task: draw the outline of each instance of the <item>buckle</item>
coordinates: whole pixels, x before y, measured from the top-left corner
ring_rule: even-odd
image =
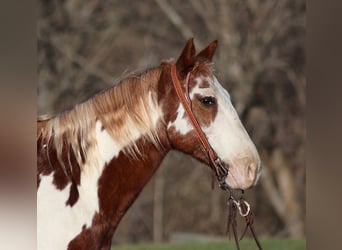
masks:
[[[221,177],[226,177],[228,174],[228,169],[225,168],[222,163],[221,159],[218,156],[216,160],[214,160],[215,166],[215,170],[218,177],[223,178]]]
[[[227,178],[228,172],[229,172],[227,168],[224,167],[220,158],[218,156],[214,161],[214,167],[216,175],[218,182],[219,187],[223,190],[227,190],[230,189],[226,182],[225,181],[226,176]]]

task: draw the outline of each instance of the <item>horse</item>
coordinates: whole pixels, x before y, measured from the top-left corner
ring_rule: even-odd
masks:
[[[86,101],[65,112],[52,116],[40,116],[37,120],[37,243],[38,249],[110,249],[113,235],[121,219],[160,165],[162,160],[170,150],[178,150],[204,163],[214,171],[222,189],[249,189],[257,183],[261,171],[260,157],[254,144],[245,129],[231,101],[229,93],[222,87],[214,73],[212,59],[217,47],[217,40],[212,42],[197,54],[192,37],[185,45],[178,59],[162,61],[159,66],[128,76],[112,87],[95,95]]]

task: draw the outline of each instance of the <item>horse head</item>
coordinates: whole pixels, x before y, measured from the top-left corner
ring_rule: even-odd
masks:
[[[189,102],[192,112],[211,147],[220,159],[224,167],[228,169],[228,173],[223,180],[228,188],[235,189],[248,189],[256,184],[261,172],[261,165],[260,158],[254,144],[245,129],[231,101],[229,93],[222,87],[214,73],[212,59],[217,46],[217,41],[213,41],[207,47],[197,54],[195,48],[192,37],[186,44],[181,54],[174,65],[182,90],[189,99]],[[159,104],[163,111],[164,117],[163,117],[167,132],[167,136],[172,147],[177,150],[181,151],[192,156],[208,165],[211,165],[210,158],[207,153],[203,148],[199,140],[198,135],[184,106],[180,101],[174,88],[170,74],[171,65],[169,64],[164,71],[161,78],[163,82],[158,100]]]

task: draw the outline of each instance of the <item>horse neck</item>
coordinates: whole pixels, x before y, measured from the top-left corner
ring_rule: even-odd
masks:
[[[110,249],[110,243],[113,235],[120,221],[126,212],[158,167],[169,149],[167,148],[159,149],[152,143],[142,138],[137,141],[136,144],[140,151],[140,156],[136,158],[131,157],[121,151],[118,156],[109,161],[105,166],[97,182],[97,187],[98,211],[92,219],[92,226],[84,230],[70,242],[68,249],[80,249],[80,246],[95,244],[93,249],[99,249],[106,246]]]
[[[154,144],[143,139],[137,141],[137,146],[140,151],[140,156],[133,158],[121,152],[118,157],[111,160],[108,165],[104,168],[103,173],[98,182],[98,192],[100,203],[100,208],[105,216],[116,225],[149,180],[158,168],[161,162],[169,150],[169,148],[165,148],[161,149],[156,147]]]
[[[146,134],[135,140],[132,148],[132,144],[122,148],[118,154],[105,164],[103,171],[98,180],[98,196],[100,213],[96,215],[93,221],[102,224],[110,224],[110,229],[107,233],[111,236],[114,232],[120,220],[144,187],[158,168],[162,160],[171,148],[168,138],[165,124],[161,112],[158,118],[154,117],[157,121],[153,126],[153,131]],[[153,90],[158,92],[158,85],[161,80],[160,78],[161,72],[159,72],[154,83]],[[151,94],[157,99],[157,92]],[[155,99],[155,105],[158,105]],[[156,110],[160,107],[154,107]],[[155,109],[153,112],[158,113]]]
[[[90,203],[98,201],[98,205],[91,205],[97,212],[93,219],[93,226],[100,225],[108,225],[104,234],[113,234],[119,221],[157,169],[170,148],[165,125],[161,116],[156,112],[147,122],[146,129],[142,123],[135,127],[136,122],[132,121],[133,117],[119,119],[116,111],[123,113],[133,111],[139,114],[139,109],[135,110],[131,107],[122,110],[122,106],[126,107],[125,98],[121,99],[116,105],[110,105],[113,97],[110,91],[123,91],[124,86],[117,86],[107,92],[99,94],[87,102],[79,105],[73,110],[53,119],[38,122],[38,172],[37,185],[39,189],[40,179],[47,175],[53,174],[53,184],[61,191],[68,187],[71,181],[70,192],[66,205],[72,207],[81,199],[88,199]],[[86,118],[88,131],[79,131],[77,127],[72,129],[72,133],[67,130],[69,126],[63,126],[65,130],[58,140],[54,137],[48,137],[56,132],[56,128],[60,128],[62,121],[66,123],[71,119],[80,129],[84,129],[84,123],[80,122],[80,117],[74,116],[79,111],[85,111],[92,116]],[[64,148],[73,134],[87,136],[87,138],[79,136],[76,145],[84,145],[88,151],[84,156],[82,150],[73,152],[71,147]],[[155,71],[153,78],[156,82],[152,82],[149,91],[145,92],[148,96],[148,102],[157,95],[158,84],[161,72]],[[137,102],[139,95],[130,97],[131,103],[127,105],[134,105],[133,99]],[[127,82],[130,86],[130,93],[134,96],[133,82]],[[129,128],[123,124],[127,120],[133,123],[133,127]],[[77,152],[81,154],[81,163],[75,159]],[[62,146],[58,152],[56,141]],[[137,82],[134,84],[142,84],[146,82],[146,78],[141,82]],[[46,127],[50,127],[51,133],[46,131]],[[146,116],[148,109],[141,112]],[[141,136],[136,136],[137,132],[142,132]],[[151,124],[152,119],[153,129],[148,128]],[[107,102],[102,102],[102,98],[106,98]],[[123,138],[119,136],[131,134]],[[62,171],[66,166],[66,174]],[[93,190],[96,187],[90,194],[87,189]],[[141,122],[139,116],[136,121]],[[70,160],[71,166],[67,168]],[[81,233],[80,237],[86,235]]]
[[[96,148],[97,136],[98,130],[105,130],[115,141],[116,145],[114,145],[117,150],[124,148],[134,154],[136,153],[136,146],[134,141],[142,135],[156,144],[159,143],[158,138],[156,125],[160,117],[160,111],[157,103],[157,87],[162,69],[158,67],[146,71],[138,75],[131,76],[124,80],[116,86],[95,96],[86,102],[77,105],[72,109],[54,117],[49,117],[42,119],[38,118],[37,131],[37,137],[38,157],[41,158],[41,166],[53,165],[61,166],[67,172],[73,167],[70,163],[70,159],[76,158],[76,164],[81,168],[85,165],[97,165],[97,153],[101,153]]]

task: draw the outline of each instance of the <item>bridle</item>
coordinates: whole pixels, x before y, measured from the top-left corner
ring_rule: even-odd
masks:
[[[226,184],[225,180],[229,172],[227,168],[223,165],[221,160],[213,149],[210,145],[206,136],[200,126],[199,123],[194,114],[191,107],[191,101],[189,95],[189,90],[188,92],[189,86],[190,72],[187,74],[185,82],[185,94],[180,83],[177,76],[176,64],[171,64],[171,76],[173,85],[176,91],[177,95],[185,110],[185,111],[189,118],[191,123],[194,128],[198,138],[200,141],[204,150],[207,155],[209,160],[210,166],[213,170],[217,178],[219,186],[221,189],[225,190],[229,189],[228,185]]]
[[[253,225],[253,215],[250,210],[250,206],[248,202],[244,200],[243,195],[237,201],[231,194],[232,191],[225,181],[226,178],[229,173],[229,168],[227,169],[222,163],[220,158],[213,149],[210,145],[206,136],[200,126],[199,123],[194,114],[191,107],[191,101],[189,95],[189,83],[191,71],[187,73],[185,81],[185,93],[177,77],[176,64],[171,64],[171,76],[173,85],[176,91],[177,95],[185,110],[185,111],[189,118],[191,123],[194,128],[198,138],[201,143],[203,148],[207,155],[209,160],[210,166],[213,170],[217,178],[218,182],[220,188],[224,190],[229,190],[230,192],[229,198],[227,203],[229,210],[229,214],[227,226],[227,230],[228,234],[231,226],[233,231],[236,245],[238,250],[240,249],[237,234],[237,224],[236,219],[237,211],[239,211],[240,215],[246,219],[246,225],[243,234],[240,240],[243,238],[248,228],[249,228],[258,247],[261,250],[263,249],[256,235]],[[244,192],[242,189],[242,194]]]

